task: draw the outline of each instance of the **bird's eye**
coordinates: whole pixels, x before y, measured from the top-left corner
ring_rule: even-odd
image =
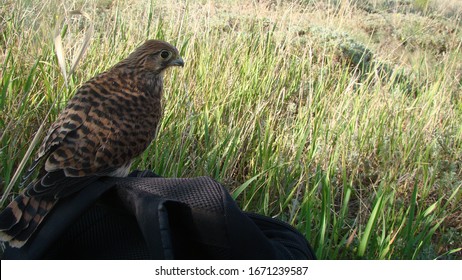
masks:
[[[165,58],[165,60],[170,58],[172,54],[171,53],[171,52],[164,50],[162,51],[161,51],[160,55],[164,60]]]

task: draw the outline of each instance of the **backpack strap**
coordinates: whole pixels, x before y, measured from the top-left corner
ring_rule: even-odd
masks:
[[[162,198],[154,195],[148,195],[142,190],[117,187],[117,191],[122,203],[135,216],[139,226],[147,245],[152,258],[155,259],[174,259],[171,239],[169,234],[170,230],[168,219],[168,213],[166,209],[165,204],[168,200]]]

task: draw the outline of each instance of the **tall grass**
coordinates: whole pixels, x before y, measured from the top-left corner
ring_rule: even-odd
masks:
[[[314,247],[319,258],[326,259],[352,258],[385,259],[461,258],[462,141],[461,58],[460,29],[455,30],[445,55],[426,60],[426,53],[422,53],[421,64],[411,64],[404,77],[392,71],[384,77],[382,63],[370,63],[364,70],[339,56],[337,50],[309,30],[314,25],[336,26],[336,30],[349,30],[356,11],[352,5],[342,9],[324,10],[310,4],[285,4],[275,7],[268,3],[237,1],[220,3],[187,1],[78,1],[65,4],[52,0],[45,0],[40,3],[25,1],[7,2],[1,9],[1,61],[0,175],[6,187],[47,112],[52,110],[45,122],[51,123],[81,83],[114,64],[147,38],[164,39],[176,45],[187,63],[184,69],[170,72],[166,77],[164,117],[156,140],[134,164],[134,168],[149,169],[167,177],[211,176],[226,185],[244,210],[266,214],[289,222],[302,232]],[[78,54],[88,28],[95,26],[92,41],[75,72],[68,77],[68,86],[61,72],[52,38],[55,26],[62,29],[64,51],[68,67]],[[76,9],[86,12],[91,22],[70,12]],[[403,67],[399,61],[390,61],[390,69]]]

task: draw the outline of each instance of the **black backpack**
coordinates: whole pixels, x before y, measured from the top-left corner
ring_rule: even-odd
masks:
[[[49,214],[35,234],[21,249],[6,246],[2,258],[7,259],[316,259],[313,251],[304,237],[288,224],[265,216],[242,212],[223,186],[209,177],[185,178],[162,178],[149,171],[132,173],[128,178],[103,178],[93,183],[73,197],[62,199]]]

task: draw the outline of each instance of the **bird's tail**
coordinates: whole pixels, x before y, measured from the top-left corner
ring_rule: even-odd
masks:
[[[9,246],[18,248],[22,247],[33,234],[43,219],[58,201],[54,197],[31,197],[21,194],[13,200],[0,214],[0,241],[5,242],[9,242]]]

